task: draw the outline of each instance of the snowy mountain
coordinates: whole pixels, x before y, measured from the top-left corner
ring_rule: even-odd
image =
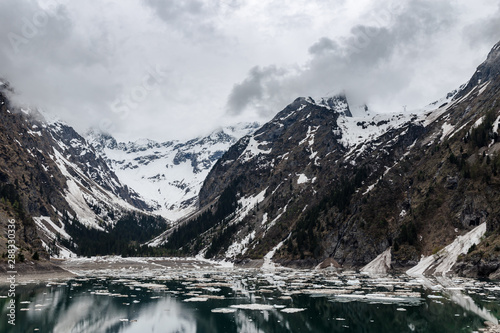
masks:
[[[303,267],[331,264],[370,269],[404,268],[417,265],[416,271],[447,273],[453,268],[463,274],[500,277],[500,219],[500,108],[500,42],[493,49],[466,85],[420,110],[396,114],[375,113],[365,106],[353,107],[345,95],[322,98],[299,97],[264,125],[246,124],[221,129],[209,135],[184,142],[174,141],[161,143],[149,140],[120,143],[110,136],[91,132],[84,138],[63,122],[44,120],[35,112],[14,107],[8,99],[8,84],[0,85],[0,227],[5,227],[10,216],[19,221],[19,248],[27,254],[42,251],[56,255],[121,253],[128,255],[189,254],[244,263],[255,260],[269,269],[276,264]],[[159,214],[175,223],[167,229],[167,221],[153,214]],[[5,244],[0,244],[0,251],[6,252]]]
[[[417,264],[421,255],[430,255],[437,252],[446,265],[431,264],[448,272],[460,254],[467,254],[468,247],[478,242],[482,235],[476,235],[468,245],[453,251],[454,259],[437,251],[485,222],[487,227],[479,228],[481,232],[498,230],[500,199],[498,188],[500,164],[500,142],[498,133],[500,117],[497,101],[500,95],[499,43],[467,84],[426,107],[410,113],[392,114],[377,114],[364,107],[351,107],[346,97],[341,95],[328,98],[298,98],[253,134],[242,138],[229,149],[215,165],[206,178],[199,196],[200,209],[196,215],[156,238],[151,244],[165,246],[208,257],[237,261],[256,259],[271,267],[273,261],[290,266],[313,267],[326,260],[350,267],[363,267],[383,252],[391,267],[407,267]],[[497,270],[493,243],[500,249],[498,232],[489,242],[478,244],[484,253],[491,253],[493,259],[484,261],[490,275]],[[475,270],[466,265],[462,270]]]
[[[137,194],[122,183],[89,143],[72,128],[63,122],[45,119],[39,111],[19,108],[11,104],[7,96],[11,92],[4,89],[0,93],[1,108],[0,113],[1,124],[0,193],[2,201],[0,212],[6,212],[18,218],[21,224],[19,228],[34,228],[29,234],[30,244],[26,244],[26,249],[33,247],[40,250],[44,249],[53,255],[71,256],[70,246],[74,251],[80,244],[72,244],[75,236],[70,233],[69,229],[81,228],[99,230],[104,233],[114,229],[115,225],[128,214],[147,214],[148,206]]]
[[[206,137],[201,137],[183,142],[179,141],[157,142],[145,139],[134,142],[119,143],[111,136],[92,131],[87,134],[87,139],[113,170],[123,184],[138,193],[154,213],[173,221],[185,216],[194,211],[197,206],[197,197],[204,180],[211,168],[232,144],[242,137],[255,131],[260,126],[256,123],[247,123],[223,128],[215,131]]]

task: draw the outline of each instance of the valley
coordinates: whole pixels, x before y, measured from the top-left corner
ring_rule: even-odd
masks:
[[[496,44],[468,82],[423,108],[392,113],[354,102],[348,91],[320,97],[298,96],[282,109],[272,109],[273,115],[265,122],[238,122],[189,139],[119,141],[101,127],[81,132],[37,107],[19,106],[16,91],[4,78],[0,84],[0,229],[0,272],[13,280],[0,281],[2,316],[17,315],[19,326],[12,327],[0,321],[0,331],[11,332],[144,332],[167,327],[168,332],[318,332],[351,330],[361,332],[498,332],[500,313],[500,137],[500,43]],[[255,77],[233,87],[233,96],[242,91],[263,99],[264,93],[247,87],[264,76],[256,66],[251,72]],[[270,66],[269,73],[286,75]],[[19,306],[13,311],[7,307],[15,302]]]

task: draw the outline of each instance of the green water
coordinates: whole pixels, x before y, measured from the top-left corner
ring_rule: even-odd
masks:
[[[28,284],[16,288],[16,326],[7,324],[7,298],[0,298],[1,311],[0,332],[104,332],[115,333],[176,332],[350,332],[433,332],[440,333],[473,332],[484,326],[485,316],[500,317],[500,291],[492,284],[470,282],[456,290],[428,289],[408,279],[384,280],[373,280],[358,276],[358,281],[341,277],[266,275],[253,273],[231,276],[218,273],[218,275],[179,276],[153,279],[133,279],[123,280],[116,277],[77,279],[58,284]],[[234,307],[243,304],[256,304],[273,306],[264,310],[239,309]],[[361,297],[371,293],[391,293],[389,298],[380,300]],[[286,313],[290,308],[306,309],[300,312]],[[330,292],[334,289],[338,290],[343,296],[336,296]],[[223,309],[232,313],[220,313],[213,309]],[[0,295],[6,295],[8,290],[0,288]],[[414,293],[406,297],[398,297],[402,293]]]

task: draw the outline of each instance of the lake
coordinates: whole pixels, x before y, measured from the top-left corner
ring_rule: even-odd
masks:
[[[129,268],[133,271],[122,268],[106,270],[99,274],[93,270],[79,277],[66,281],[22,284],[16,288],[16,327],[6,324],[7,298],[0,298],[2,309],[1,332],[106,332],[112,333],[177,332],[368,332],[474,332],[483,327],[486,320],[497,322],[500,317],[500,289],[495,283],[468,279],[432,279],[401,276],[370,276],[353,272],[315,271],[280,269],[270,271],[193,265],[189,267],[145,268],[143,272]],[[7,295],[7,287],[2,287],[0,295]]]

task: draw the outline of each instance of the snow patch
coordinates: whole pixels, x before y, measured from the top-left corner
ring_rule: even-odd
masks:
[[[288,203],[283,209],[281,213],[268,224],[264,233],[262,237],[264,237],[268,230],[273,227],[276,223],[286,211],[287,209]]]
[[[39,217],[33,217],[33,219],[38,228],[43,231],[43,233],[52,239],[56,239],[58,235],[68,240],[72,237],[65,231],[64,227],[65,226],[61,227],[57,225],[52,221],[50,217],[46,216],[41,216]]]
[[[239,157],[238,160],[239,160],[243,163],[245,163],[251,160],[255,157],[261,154],[267,154],[271,153],[272,149],[272,148],[266,150],[264,149],[259,148],[259,146],[265,145],[269,144],[265,141],[261,142],[256,141],[254,136],[253,136],[249,138],[249,142],[246,148]]]
[[[454,126],[445,122],[442,126],[442,134],[440,142],[441,142],[454,130]]]
[[[416,116],[413,114],[389,114],[378,114],[368,117],[339,117],[338,122],[338,128],[333,130],[335,135],[340,135],[341,139],[339,141],[342,145],[350,150],[346,156],[354,157],[351,154],[356,151],[358,157],[364,149],[357,149],[359,145],[368,141],[372,141],[384,134],[389,130],[393,128],[399,128]]]
[[[478,97],[480,95],[486,90],[489,85],[491,81],[487,81],[489,82],[484,83],[481,87],[478,93]]]
[[[454,241],[436,254],[427,257],[423,257],[417,265],[406,272],[409,276],[420,276],[426,274],[438,275],[445,276],[455,264],[460,254],[466,254],[471,247],[478,244],[486,231],[486,223],[484,223],[462,236],[458,236]]]
[[[392,258],[391,253],[391,249],[390,247],[383,252],[383,253],[378,256],[371,262],[365,266],[361,269],[361,272],[376,274],[387,274],[387,273],[391,266],[391,262]]]
[[[297,180],[297,184],[303,184],[308,182],[311,180],[304,174],[300,174],[297,176],[299,176]]]
[[[65,247],[62,246],[58,244],[56,244],[56,248],[53,248],[49,247],[42,239],[42,245],[45,250],[50,254],[51,258],[65,259],[76,258],[77,256],[76,254]]]
[[[382,177],[373,184],[368,186],[366,191],[362,194],[365,195],[372,191],[378,183],[379,181]]]
[[[241,204],[241,209],[236,212],[236,217],[232,220],[234,224],[234,222],[238,222],[248,215],[255,206],[260,203],[265,199],[265,194],[267,190],[267,188],[266,188],[258,194],[254,196],[244,197],[238,200],[238,203]]]
[[[478,127],[484,122],[485,116],[480,117],[473,125],[472,128],[476,128]]]
[[[233,258],[233,259],[240,254],[245,254],[248,249],[248,245],[254,238],[255,240],[256,231],[253,231],[253,232],[249,234],[239,242],[234,242],[234,243],[230,245],[225,254],[225,257],[229,259],[229,258]]]
[[[37,135],[41,137],[42,137],[42,135],[40,131],[37,131],[27,130],[27,133],[33,136]]]
[[[264,256],[264,262],[261,268],[264,270],[275,270],[276,268],[276,264],[272,262],[272,257],[275,255],[276,251],[280,249],[283,245],[289,238],[292,234],[290,232],[289,236],[278,244],[269,252]]]
[[[316,126],[314,127],[308,126],[308,131],[305,138],[299,142],[299,146],[307,142],[308,142],[308,145],[311,146],[314,144],[315,137],[315,133],[316,133],[320,126]]]
[[[500,115],[495,121],[493,124],[493,133],[497,133],[498,132],[500,120]]]
[[[264,213],[263,216],[261,224],[263,225],[267,223],[268,219],[268,213]]]

